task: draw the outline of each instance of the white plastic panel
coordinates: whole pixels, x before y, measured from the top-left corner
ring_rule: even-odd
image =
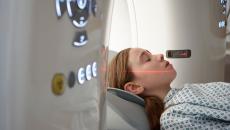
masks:
[[[19,1],[15,0],[0,1],[0,14],[3,19],[0,28],[0,61],[0,85],[1,89],[0,94],[0,129],[5,130],[87,130],[85,129],[105,130],[105,91],[106,91],[104,70],[103,73],[99,68],[106,69],[106,52],[108,44],[109,20],[113,2],[112,0],[97,0],[97,12],[95,16],[91,11],[86,27],[80,29],[73,26],[66,12],[62,17],[57,18],[55,10],[55,0],[43,0],[39,1],[35,0],[23,0]],[[59,95],[55,95],[52,90],[52,82],[53,76],[58,73],[64,74],[64,82],[59,82],[64,85],[65,91]],[[74,72],[76,77],[78,71],[81,67],[84,68],[84,74],[88,75],[86,80],[81,85],[76,78],[74,86],[68,87],[68,76],[70,72]],[[72,46],[75,34],[84,30],[87,30],[88,41],[84,46],[78,47]],[[97,64],[95,69],[95,61]]]

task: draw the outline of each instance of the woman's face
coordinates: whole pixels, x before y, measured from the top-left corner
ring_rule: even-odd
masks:
[[[156,91],[160,89],[167,89],[170,87],[170,83],[174,80],[176,76],[176,72],[172,64],[165,60],[163,54],[152,54],[148,51],[140,48],[132,48],[129,53],[129,58],[128,65],[131,72],[133,73],[134,77],[134,82],[138,83],[143,86],[144,86],[145,90],[150,91]]]

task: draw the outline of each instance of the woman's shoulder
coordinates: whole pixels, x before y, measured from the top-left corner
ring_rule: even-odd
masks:
[[[230,97],[229,92],[230,94],[230,83],[218,82],[214,82],[210,83],[206,83],[192,84],[187,84],[181,89],[180,90],[176,89],[171,90],[167,96],[165,98],[165,108],[171,107],[177,105],[187,103],[193,104],[202,105],[206,106],[207,101],[209,103],[208,105],[217,103],[216,102],[216,101],[221,102],[227,102],[227,99],[229,99]],[[229,97],[229,98],[225,98],[228,97]]]
[[[180,105],[176,105],[172,107],[170,107],[166,109],[165,110],[162,114],[160,120],[162,130],[163,129],[170,129],[168,130],[175,129],[182,129],[187,128],[187,126],[186,122],[191,122],[192,116],[187,113],[185,108],[188,108],[187,104],[182,104]]]
[[[193,91],[216,91],[220,89],[229,89],[230,91],[230,83],[224,82],[210,82],[206,83],[188,83],[184,84],[184,86],[180,89],[184,91],[181,92],[192,90]]]
[[[207,87],[212,86],[213,88],[213,86],[217,87],[224,86],[228,86],[229,88],[230,84],[230,83],[224,82],[220,81],[222,82],[213,82],[199,83],[188,83],[184,84],[184,87],[182,88],[187,87]]]

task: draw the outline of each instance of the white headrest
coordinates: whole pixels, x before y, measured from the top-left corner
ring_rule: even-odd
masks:
[[[149,130],[149,124],[146,113],[145,112],[144,104],[145,104],[143,99],[136,95],[126,91],[120,89],[114,88],[108,88],[107,91],[107,99],[106,97],[107,103],[107,122],[107,130]]]
[[[145,105],[145,104],[144,100],[140,97],[134,94],[127,91],[125,91],[120,89],[114,88],[108,88],[107,91],[112,93],[123,99],[137,104],[144,107]]]

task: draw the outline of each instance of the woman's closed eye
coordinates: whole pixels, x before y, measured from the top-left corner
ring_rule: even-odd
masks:
[[[151,60],[150,56],[146,55],[144,57],[144,61],[147,62],[151,61]]]
[[[140,61],[141,63],[145,63],[151,61],[151,56],[152,54],[148,51],[143,51],[140,55]]]

